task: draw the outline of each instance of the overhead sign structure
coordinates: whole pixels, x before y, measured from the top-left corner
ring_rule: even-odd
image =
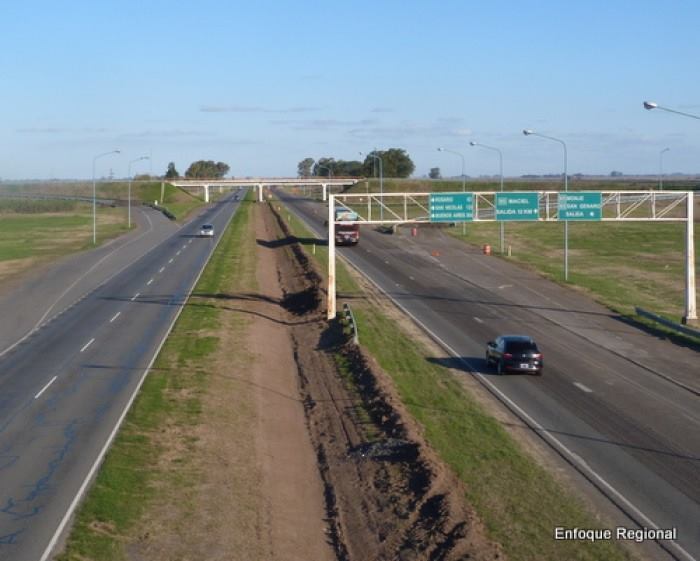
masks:
[[[600,221],[602,217],[602,196],[601,192],[564,192],[559,194],[558,204],[559,208],[558,216],[559,220],[580,221]]]
[[[495,219],[505,221],[526,221],[539,219],[539,196],[537,192],[507,192],[495,194]]]
[[[429,196],[429,208],[430,222],[458,222],[473,221],[474,216],[473,197],[473,193],[431,193]]]

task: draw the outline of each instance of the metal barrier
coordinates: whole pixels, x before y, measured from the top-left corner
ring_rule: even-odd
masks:
[[[357,326],[355,318],[353,313],[348,303],[343,303],[343,313],[344,319],[350,326],[352,333],[353,339],[353,343],[358,346],[359,342],[359,338]]]
[[[700,330],[672,321],[662,317],[638,307],[635,307],[636,314],[640,316],[654,321],[681,333],[695,337],[700,338]]]

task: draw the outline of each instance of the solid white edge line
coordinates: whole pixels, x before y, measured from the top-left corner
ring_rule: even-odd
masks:
[[[583,384],[579,382],[572,382],[574,383],[572,384],[581,390],[586,393],[593,393],[593,390],[592,390]]]
[[[95,338],[93,338],[81,348],[80,353],[84,352],[95,340]]]
[[[119,316],[120,316],[121,312],[117,312],[110,320],[110,323],[114,322]]]
[[[56,374],[34,397],[34,399],[38,399],[51,385],[57,378]]]
[[[584,459],[568,448],[555,437],[550,434],[535,420],[507,396],[466,360],[403,306],[395,300],[380,286],[344,256],[338,253],[338,257],[348,264],[371,283],[395,305],[405,313],[440,345],[468,368],[485,385],[524,420],[539,436],[545,440],[572,464],[597,487],[601,487],[611,494],[639,519],[634,521],[641,526],[640,521],[648,527],[656,529],[661,528],[586,463]],[[675,541],[666,539],[665,542],[689,561],[698,561]],[[301,217],[297,214],[298,218],[319,237],[321,235]],[[670,553],[661,541],[655,541],[660,547]],[[631,518],[630,512],[624,513]],[[609,501],[612,497],[607,497]]]
[[[144,372],[113,429],[68,508],[39,561],[47,561],[67,524],[101,463],[124,420],[146,377],[152,367],[185,305],[180,305],[169,327],[166,331],[151,360]],[[209,262],[218,245],[221,235],[211,250],[209,255],[188,292],[187,301]],[[225,231],[239,207],[236,206],[223,229]]]

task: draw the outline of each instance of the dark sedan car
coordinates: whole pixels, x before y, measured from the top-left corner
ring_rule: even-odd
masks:
[[[518,335],[504,335],[498,337],[493,341],[488,341],[486,352],[486,360],[488,365],[496,367],[498,375],[508,371],[531,372],[537,375],[541,375],[543,367],[543,356],[533,339],[528,336]]]

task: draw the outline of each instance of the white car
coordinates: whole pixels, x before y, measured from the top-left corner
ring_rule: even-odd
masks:
[[[205,224],[200,227],[199,234],[200,237],[214,237],[214,229],[213,225],[209,224]]]

